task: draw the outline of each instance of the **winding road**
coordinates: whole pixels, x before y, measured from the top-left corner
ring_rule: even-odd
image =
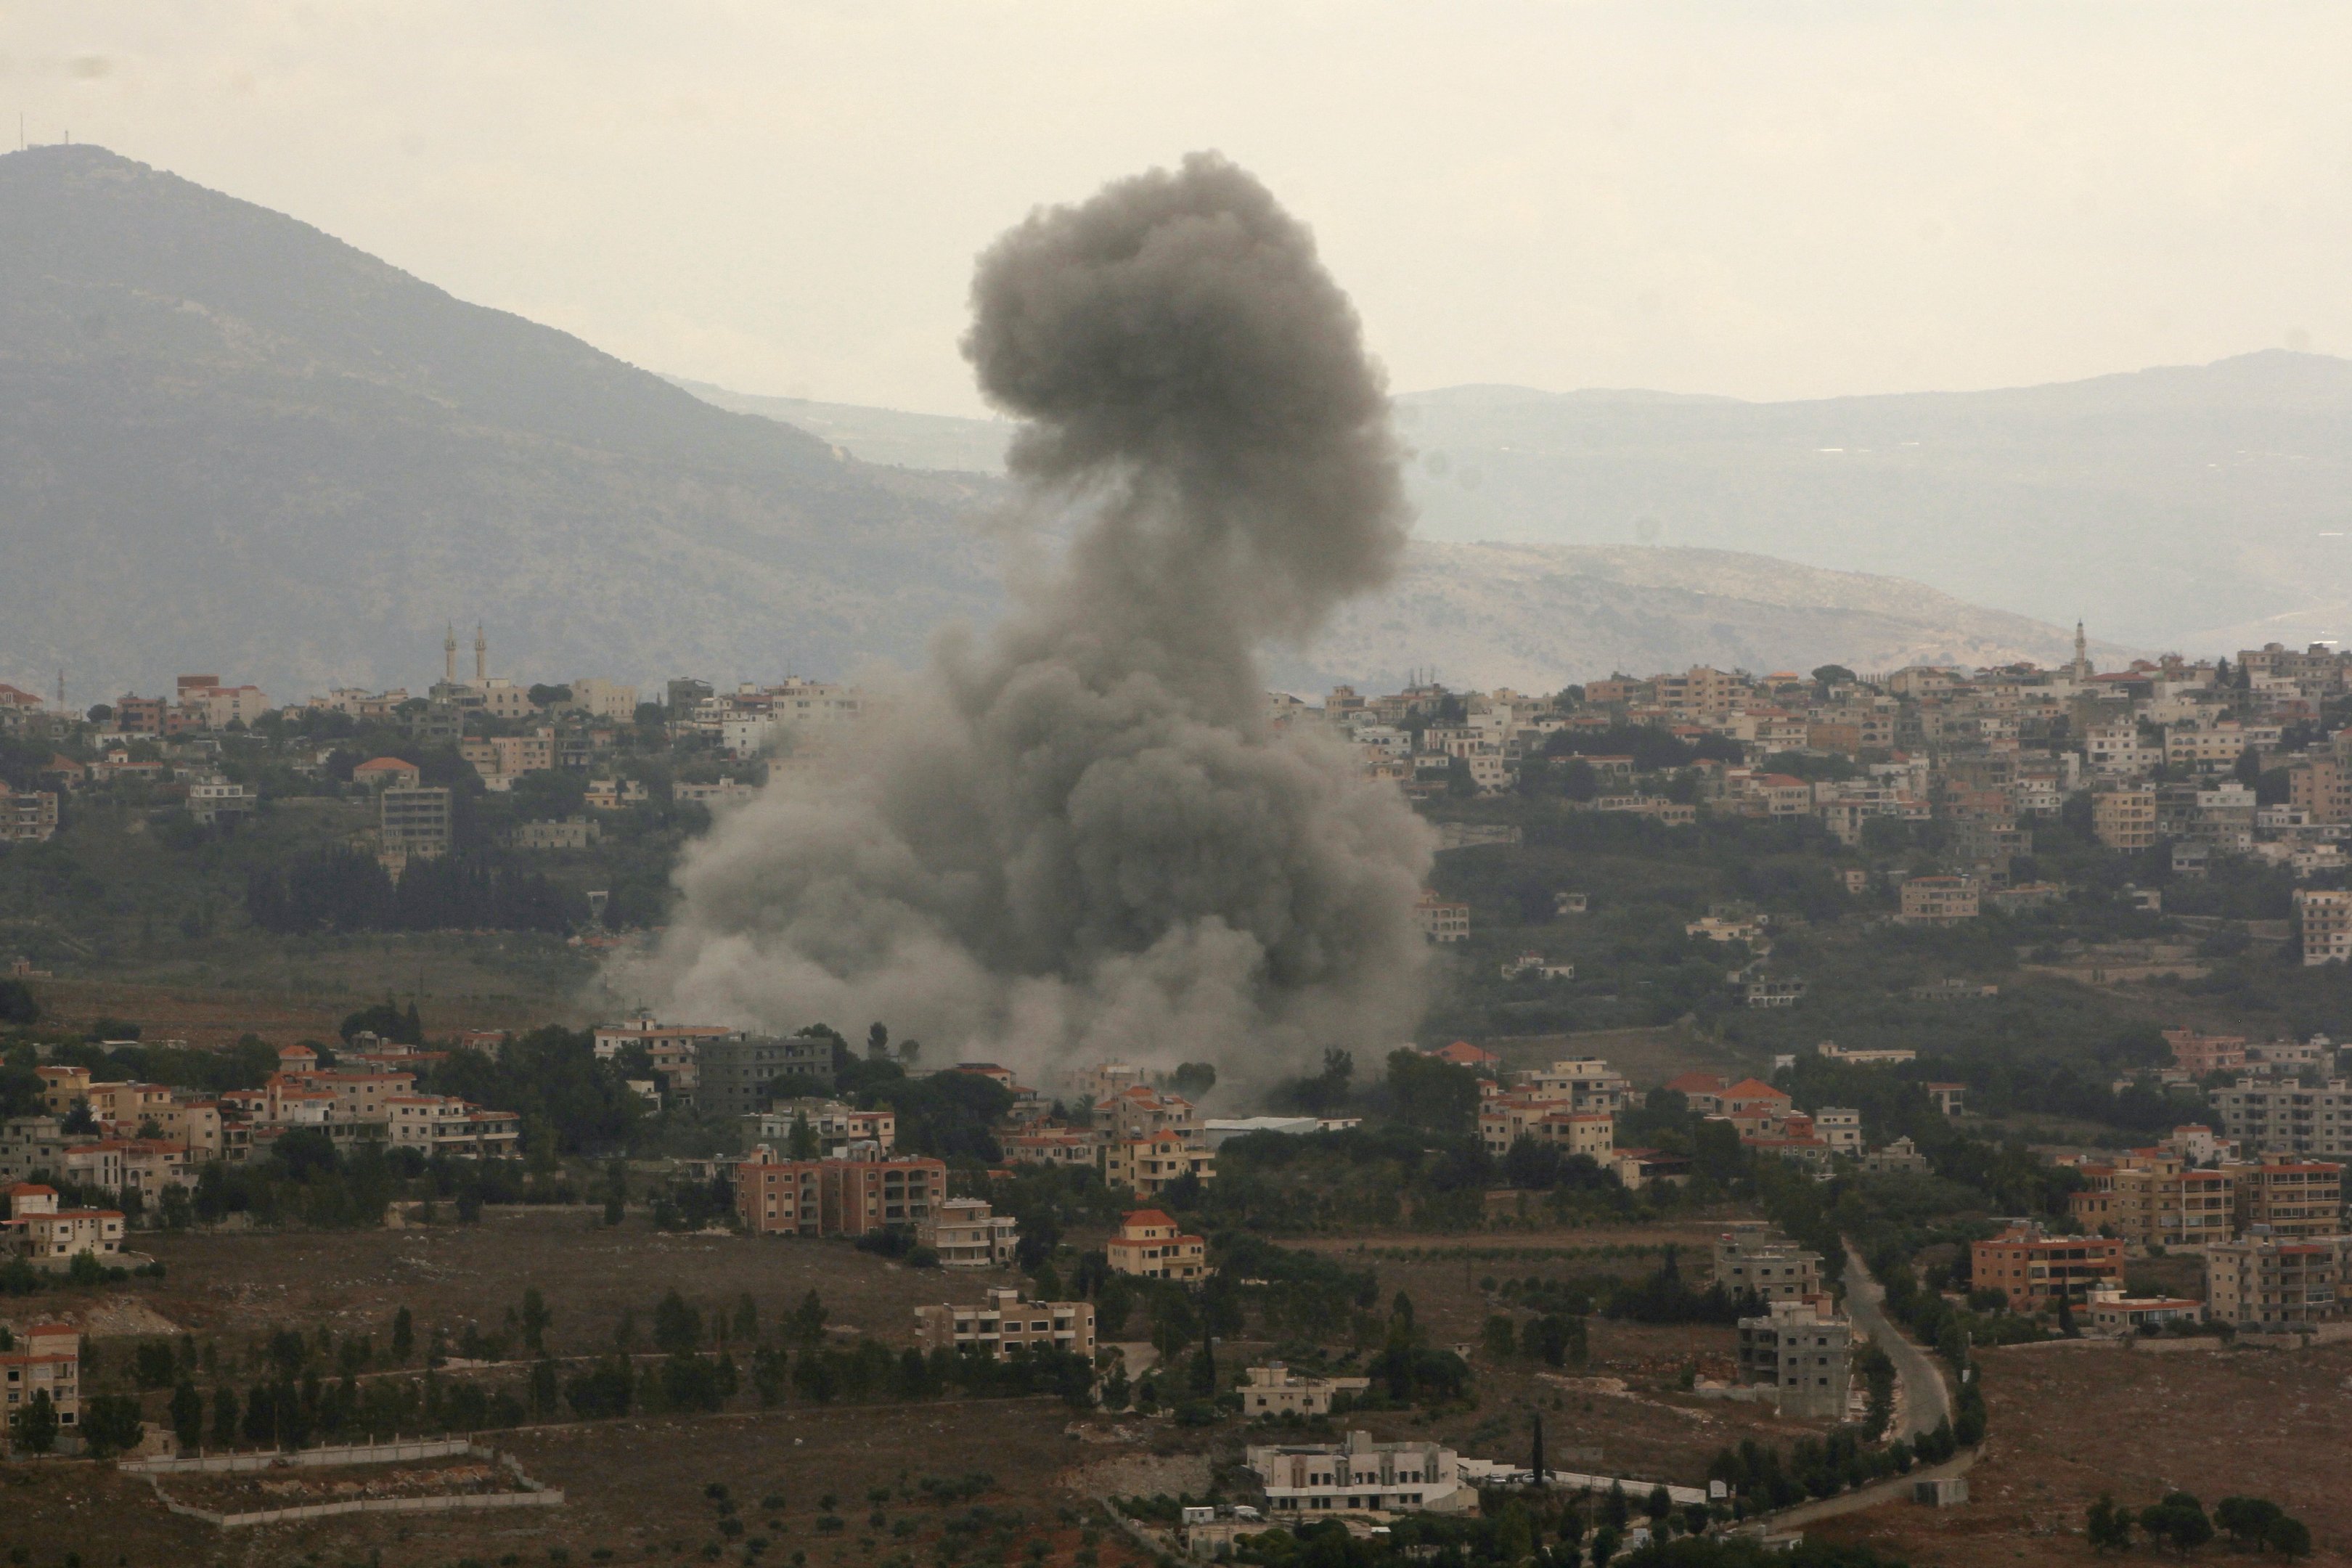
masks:
[[[1901,1436],[1913,1439],[1935,1429],[1951,1417],[1951,1394],[1931,1354],[1905,1337],[1882,1310],[1884,1290],[1857,1251],[1846,1246],[1846,1308],[1852,1321],[1886,1352],[1895,1367],[1900,1387]]]

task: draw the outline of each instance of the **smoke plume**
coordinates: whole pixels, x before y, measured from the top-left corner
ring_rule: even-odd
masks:
[[[1219,157],[1199,156],[1111,185],[1080,205],[1037,211],[980,258],[965,351],[990,401],[1025,420],[1010,457],[1023,513],[1080,520],[1063,559],[1015,591],[1015,608],[987,637],[943,636],[926,674],[887,698],[851,740],[721,819],[681,865],[679,913],[656,960],[678,1012],[783,1031],[823,1020],[853,1035],[873,1018],[927,1041],[929,1060],[985,1055],[1032,1074],[1111,1057],[1160,1065],[1213,1059],[1226,1077],[1261,1082],[1311,1064],[1326,1045],[1381,1051],[1417,1017],[1423,950],[1412,906],[1429,861],[1429,834],[1391,787],[1363,782],[1336,744],[1270,731],[1254,649],[1310,636],[1337,605],[1387,580],[1409,526],[1381,373],[1366,355],[1352,307],[1319,264],[1310,236],[1252,176]]]

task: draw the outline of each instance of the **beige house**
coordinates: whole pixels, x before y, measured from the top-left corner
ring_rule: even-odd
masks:
[[[1369,1378],[1329,1378],[1295,1373],[1280,1361],[1247,1369],[1247,1383],[1240,1389],[1244,1415],[1249,1417],[1329,1414],[1336,1394],[1360,1392],[1370,1387]]]
[[[1096,1350],[1096,1308],[1091,1301],[1035,1302],[1024,1300],[1017,1289],[992,1289],[982,1304],[920,1306],[915,1310],[918,1342],[923,1349],[983,1352],[1002,1361],[1022,1348],[1055,1349],[1091,1359]]]
[[[46,1392],[57,1415],[60,1432],[72,1432],[79,1426],[79,1332],[67,1324],[39,1323],[24,1331],[21,1350],[0,1354],[0,1442],[7,1441],[11,1418]]]
[[[1118,1234],[1108,1240],[1106,1250],[1109,1266],[1115,1272],[1143,1278],[1187,1280],[1206,1279],[1213,1271],[1205,1262],[1205,1238],[1182,1233],[1173,1217],[1154,1208],[1128,1213]]]
[[[943,1268],[988,1268],[1012,1265],[1018,1238],[1017,1223],[1012,1215],[995,1216],[988,1201],[973,1198],[948,1198],[933,1206],[929,1215],[917,1224],[917,1244],[931,1249]]]
[[[2151,786],[2100,790],[2093,797],[2093,832],[2102,845],[2116,850],[2141,850],[2154,846],[2158,834],[2157,794]]]

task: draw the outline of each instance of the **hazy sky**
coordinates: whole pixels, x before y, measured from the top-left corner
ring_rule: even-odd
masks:
[[[1034,203],[1078,199],[1108,177],[1215,146],[1258,172],[1312,225],[1400,390],[1472,381],[1654,387],[1772,397],[2055,380],[2283,345],[2351,351],[2352,5],[2221,4],[1499,4],[793,3],[121,3],[16,6],[0,23],[0,107],[20,110],[32,141],[86,140],[296,216],[465,297],[560,326],[642,365],[755,390],[961,413],[979,407],[956,348],[973,252]]]

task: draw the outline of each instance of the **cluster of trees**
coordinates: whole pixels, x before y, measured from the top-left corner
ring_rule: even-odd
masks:
[[[1907,1474],[1916,1464],[1938,1460],[1929,1443],[1915,1446],[1901,1440],[1881,1447],[1871,1445],[1858,1428],[1843,1427],[1821,1438],[1800,1438],[1784,1459],[1780,1450],[1749,1439],[1719,1451],[1709,1464],[1708,1479],[1724,1482],[1744,1514],[1788,1508],[1811,1499],[1827,1498],[1895,1475]]]
[[[299,854],[278,865],[254,868],[248,874],[245,900],[247,916],[259,929],[279,934],[467,929],[567,932],[588,918],[586,900],[543,877],[486,854],[456,855],[411,862],[395,883],[373,856],[338,847]]]
[[[2311,1554],[2312,1538],[2308,1527],[2267,1499],[2236,1496],[2221,1499],[2209,1517],[2199,1499],[2185,1490],[2176,1490],[2137,1510],[2116,1504],[2111,1496],[2103,1494],[2087,1510],[2085,1538],[2098,1553],[2129,1550],[2136,1527],[2153,1546],[2168,1546],[2184,1556],[2213,1540],[2219,1527],[2240,1551],[2275,1552],[2291,1562]]]

